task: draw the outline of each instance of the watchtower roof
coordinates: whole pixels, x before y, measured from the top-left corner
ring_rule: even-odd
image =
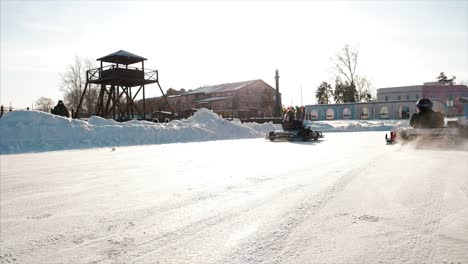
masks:
[[[122,50],[118,51],[103,57],[96,59],[99,61],[122,64],[127,65],[147,60],[146,58],[139,56],[129,52]]]

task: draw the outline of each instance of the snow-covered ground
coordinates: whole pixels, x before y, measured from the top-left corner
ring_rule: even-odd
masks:
[[[309,122],[310,127],[325,132],[325,138],[317,142],[269,142],[263,138],[268,131],[280,129],[279,125],[247,123],[225,120],[207,110],[202,110],[189,119],[162,124],[134,120],[122,123],[95,117],[86,121],[69,119],[35,111],[19,111],[8,113],[0,119],[0,254],[0,263],[468,263],[468,143],[453,149],[416,146],[384,145],[385,132],[396,126],[408,126],[408,120],[330,121]]]
[[[384,132],[351,132],[347,133],[327,133],[325,139],[317,142],[270,142],[262,138],[88,149],[5,155],[1,155],[0,218],[0,263],[468,263],[468,147],[459,151],[384,144]]]

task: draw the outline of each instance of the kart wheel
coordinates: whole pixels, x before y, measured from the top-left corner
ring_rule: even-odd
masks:
[[[271,142],[273,142],[275,140],[275,136],[274,132],[270,132],[268,137]]]

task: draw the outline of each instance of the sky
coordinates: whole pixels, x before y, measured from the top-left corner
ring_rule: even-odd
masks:
[[[468,81],[468,1],[314,1],[143,1],[16,1],[0,0],[0,101],[3,106],[19,108],[34,107],[34,102],[40,97],[50,97],[56,102],[64,97],[60,87],[62,75],[76,56],[93,60],[119,50],[125,50],[146,58],[145,67],[158,70],[162,89],[193,89],[206,85],[261,79],[275,87],[274,70],[279,69],[283,105],[304,105],[316,103],[315,91],[322,81],[334,83],[332,59],[347,43],[360,51],[356,74],[367,77],[375,88],[415,85],[435,80],[440,72],[456,76],[457,81]],[[149,85],[146,89],[146,97],[161,96],[157,85]]]

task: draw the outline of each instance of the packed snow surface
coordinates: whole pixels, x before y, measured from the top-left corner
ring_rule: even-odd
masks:
[[[408,145],[385,145],[384,132],[352,132],[348,133],[328,133],[324,139],[316,142],[269,142],[263,138],[87,149],[4,155],[0,155],[0,209],[0,263],[468,263],[468,147],[457,150]],[[47,122],[61,122],[99,133],[100,126],[90,125],[109,121],[96,119],[86,125],[65,119],[51,119],[46,117]],[[126,124],[110,124],[110,131]],[[187,126],[170,124],[183,130]],[[203,130],[204,119],[197,123]]]
[[[187,142],[197,142],[215,140],[257,138],[262,138],[270,131],[281,129],[281,126],[270,123],[261,124],[253,123],[242,123],[238,120],[230,121],[224,119],[206,109],[202,109],[189,119],[177,120],[167,123],[156,123],[133,120],[126,122],[119,122],[94,116],[87,120],[72,119],[36,111],[16,111],[6,113],[0,120],[0,154],[6,154],[57,150],[136,145]],[[306,125],[323,132],[360,131],[388,131],[397,126],[407,126],[408,120],[347,120],[337,121],[306,121]]]

